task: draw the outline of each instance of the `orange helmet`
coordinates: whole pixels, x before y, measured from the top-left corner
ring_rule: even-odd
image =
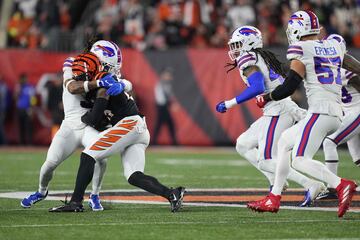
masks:
[[[101,71],[103,67],[102,66],[100,61],[96,55],[92,53],[84,53],[86,54],[81,54],[77,56],[74,60],[72,64],[72,71],[75,77],[75,79],[85,81],[90,81],[94,79],[95,75]]]

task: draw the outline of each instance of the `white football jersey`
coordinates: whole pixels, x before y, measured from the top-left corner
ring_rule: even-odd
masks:
[[[346,52],[346,46],[345,46],[334,39],[328,40],[313,40],[301,41],[289,46],[287,53],[287,59],[290,60],[296,59],[300,61],[305,65],[306,69],[305,81],[304,85],[306,92],[310,113],[318,113],[341,117],[342,115],[341,100],[341,96],[340,94],[342,85],[341,76],[341,68],[343,59]]]
[[[344,108],[345,112],[356,108],[357,110],[360,109],[360,94],[355,88],[350,85],[348,85],[348,81],[353,77],[357,75],[345,69],[341,70],[343,81],[343,86],[341,90],[341,96],[342,104]]]
[[[247,67],[252,66],[257,66],[261,71],[264,76],[265,80],[265,92],[263,93],[268,93],[274,90],[278,86],[284,82],[284,78],[280,75],[276,73],[271,69],[269,69],[265,61],[260,54],[256,54],[253,52],[246,52],[240,56],[236,59],[237,65],[239,69],[241,77],[247,86],[249,86],[246,76],[244,76],[243,72]],[[289,105],[292,107],[298,107],[294,102],[292,102],[290,98],[287,98],[279,101],[271,101],[265,105],[263,109],[264,115],[275,116],[285,112],[290,111],[284,104]]]
[[[70,126],[74,129],[78,129],[83,128],[87,125],[81,121],[81,117],[87,112],[87,109],[81,107],[80,104],[81,101],[85,100],[83,96],[79,94],[71,94],[67,89],[65,86],[65,82],[67,79],[71,79],[73,77],[71,65],[74,60],[74,58],[67,58],[64,63],[63,66],[63,82],[64,80],[63,89],[63,94],[62,96],[64,112],[64,121],[65,121],[70,124],[67,125]]]

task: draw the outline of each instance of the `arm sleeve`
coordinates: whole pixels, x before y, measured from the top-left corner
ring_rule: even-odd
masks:
[[[248,100],[258,95],[263,93],[265,90],[265,79],[262,73],[260,72],[254,72],[247,78],[249,85],[249,87],[244,90],[241,94],[237,96],[233,99],[228,101],[225,101],[225,107],[230,108],[237,104],[239,104]]]
[[[96,98],[93,108],[91,110],[81,117],[82,122],[86,124],[95,128],[98,128],[95,126],[99,126],[99,125],[102,121],[103,120],[104,112],[106,109],[108,102],[108,100],[104,98]]]
[[[293,94],[301,82],[302,81],[302,77],[295,71],[291,69],[283,84],[275,88],[270,94],[270,98],[273,100],[277,101],[285,98]]]

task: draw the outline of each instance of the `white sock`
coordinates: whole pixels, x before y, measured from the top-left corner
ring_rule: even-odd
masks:
[[[332,173],[337,174],[338,164],[339,158],[337,150],[337,144],[336,144],[329,138],[325,138],[323,143],[323,147],[325,158],[325,164],[326,166]]]
[[[308,184],[311,180],[311,179],[304,175],[298,172],[290,167],[288,178],[288,179],[293,181],[304,187],[306,189],[308,189]]]
[[[40,170],[39,183],[39,187],[38,191],[43,195],[45,195],[48,190],[48,187],[49,183],[53,177],[53,175],[54,171],[57,166],[58,165],[50,161],[45,161]]]
[[[278,149],[278,160],[275,173],[275,178],[274,185],[271,192],[275,195],[281,195],[283,188],[290,171],[290,159],[291,151],[287,151],[284,147],[279,146]]]
[[[293,167],[297,170],[305,173],[315,178],[327,183],[330,187],[335,188],[340,184],[341,178],[340,178],[329,170],[325,165],[318,161],[310,159],[311,158],[301,157],[296,157],[293,161]]]
[[[101,161],[96,161],[94,169],[94,172],[92,182],[92,190],[91,194],[98,195],[99,195],[101,188],[103,177],[106,169],[107,163],[107,159],[105,159]]]
[[[325,164],[326,166],[332,173],[337,174],[338,166],[339,162],[338,164],[338,160],[325,160]]]
[[[243,154],[238,153],[247,160],[256,168],[261,172],[262,172],[264,176],[268,179],[270,185],[272,185],[274,184],[274,180],[275,176],[274,173],[270,172],[264,171],[260,168],[258,161],[257,162],[258,150],[255,148],[254,148],[247,151]]]

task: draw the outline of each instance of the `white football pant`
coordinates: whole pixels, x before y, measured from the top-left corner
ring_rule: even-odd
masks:
[[[39,182],[39,192],[44,195],[47,192],[49,184],[53,176],[55,169],[75,151],[79,147],[85,147],[89,145],[93,140],[97,138],[99,132],[93,128],[89,126],[81,129],[75,129],[71,128],[71,124],[65,121],[63,121],[59,129],[55,135],[48,150],[46,160],[43,164],[40,171]],[[103,176],[105,172],[106,168],[106,160],[95,164],[92,186],[92,194],[99,194],[101,187]]]
[[[94,158],[97,162],[101,162],[108,157],[115,154],[121,154],[122,161],[124,172],[124,176],[128,179],[136,171],[144,172],[145,162],[145,152],[150,140],[150,135],[144,119],[137,115],[127,117],[121,120],[112,127],[100,133],[83,152]]]

